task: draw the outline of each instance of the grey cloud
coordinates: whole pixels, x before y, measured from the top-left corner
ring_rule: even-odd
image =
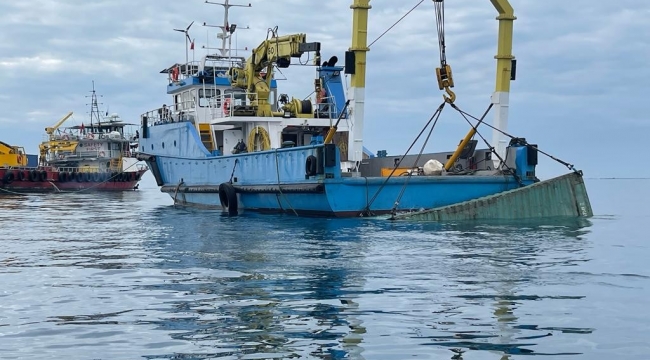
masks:
[[[217,26],[222,20],[222,9],[199,0],[176,2],[153,0],[126,1],[34,0],[0,5],[0,78],[5,90],[0,93],[0,139],[22,144],[34,152],[45,128],[72,109],[77,123],[87,118],[88,93],[93,79],[105,105],[128,120],[138,119],[140,114],[168,101],[162,69],[185,58],[183,35],[171,29],[185,27],[194,20],[190,35],[196,39],[196,59],[202,56],[208,30],[210,47],[217,44],[215,29],[201,26],[204,21]],[[650,52],[648,16],[650,3],[628,0],[613,2],[574,1],[566,2],[511,0],[516,13],[514,53],[518,60],[518,79],[512,83],[510,131],[531,138],[542,147],[586,166],[588,172],[605,173],[600,160],[612,158],[604,147],[587,153],[582,148],[606,138],[633,151],[642,151],[641,145],[627,139],[640,139],[639,130],[649,128],[646,94],[650,76],[647,64]],[[366,145],[373,150],[386,149],[391,154],[403,152],[442,98],[436,84],[434,68],[439,64],[433,5],[428,0],[374,45],[368,55]],[[453,67],[459,106],[478,116],[485,109],[494,86],[497,26],[496,13],[488,1],[447,1],[446,15],[447,59]],[[351,30],[351,0],[319,2],[301,0],[253,1],[253,9],[234,9],[230,21],[250,30],[237,30],[237,45],[251,49],[266,37],[267,29],[277,25],[281,34],[305,32],[309,41],[322,41],[324,59],[336,54],[341,60],[349,45]],[[369,26],[369,42],[377,37],[417,2],[373,0]],[[453,147],[467,130],[467,124],[454,113],[445,113],[430,151]],[[297,97],[310,95],[314,68],[295,66],[282,71],[290,80],[280,81],[281,91]]]

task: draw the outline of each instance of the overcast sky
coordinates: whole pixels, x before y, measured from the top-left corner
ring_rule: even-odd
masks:
[[[205,55],[204,45],[216,46],[216,29],[202,26],[203,22],[220,25],[224,8],[197,0],[174,1],[154,0],[31,0],[0,2],[0,140],[25,147],[34,154],[46,128],[70,111],[76,112],[69,124],[88,122],[89,93],[93,79],[101,100],[100,110],[118,113],[125,120],[137,123],[141,113],[171,102],[165,93],[166,77],[159,71],[186,58],[183,34],[173,31],[195,21],[189,33],[196,41],[195,59]],[[650,2],[639,0],[597,1],[590,0],[554,1],[510,0],[517,15],[513,53],[518,60],[517,79],[512,85],[509,132],[538,144],[540,148],[583,169],[587,177],[650,177],[645,161],[650,108]],[[439,65],[434,7],[431,0],[427,0],[372,47],[368,57],[365,145],[374,152],[385,149],[390,156],[404,152],[442,99],[436,83],[434,68]],[[497,24],[496,13],[489,0],[447,0],[446,11],[447,62],[453,67],[458,106],[479,117],[489,104],[494,82]],[[335,54],[342,60],[350,41],[352,0],[311,1],[305,0],[253,0],[251,9],[232,9],[231,22],[245,28],[235,31],[238,46],[252,48],[266,37],[267,28],[278,26],[280,34],[306,32],[308,41],[321,41],[323,60]],[[371,0],[369,38],[371,42],[419,1]],[[442,151],[452,149],[469,129],[465,121],[449,108],[445,111],[426,151]],[[287,79],[279,82],[280,91],[299,98],[311,94],[315,68],[295,66],[282,70]],[[564,173],[567,169],[543,158],[537,171],[543,177]],[[491,131],[485,127],[481,132],[491,141]]]

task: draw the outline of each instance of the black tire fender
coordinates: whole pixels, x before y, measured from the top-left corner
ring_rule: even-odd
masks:
[[[238,215],[238,203],[235,189],[233,185],[229,183],[222,183],[219,187],[219,195],[221,206],[225,209],[227,209],[229,215],[234,216]]]
[[[305,165],[305,172],[306,176],[312,176],[316,175],[317,171],[317,159],[314,155],[310,155],[306,158]]]
[[[7,171],[3,178],[3,183],[6,184],[10,184],[14,181],[15,177],[14,173],[11,171]]]

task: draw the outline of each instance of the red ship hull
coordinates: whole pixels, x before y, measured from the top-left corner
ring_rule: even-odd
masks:
[[[147,169],[121,173],[91,173],[61,172],[48,168],[24,168],[18,169],[0,168],[0,193],[7,192],[12,193],[35,192],[68,192],[91,191],[121,191],[134,190],[143,175]]]

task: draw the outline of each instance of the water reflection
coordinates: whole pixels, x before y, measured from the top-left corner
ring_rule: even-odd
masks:
[[[249,217],[234,218],[222,217],[217,213],[198,216],[192,210],[171,214],[167,208],[155,216],[163,224],[175,223],[175,233],[183,233],[183,239],[159,238],[158,252],[172,268],[190,267],[236,271],[246,274],[238,277],[213,279],[194,273],[192,279],[202,285],[190,286],[182,281],[176,289],[190,295],[209,294],[209,299],[179,301],[171,307],[191,316],[157,321],[159,329],[176,328],[178,319],[182,319],[184,332],[171,335],[176,340],[190,341],[202,348],[230,348],[227,352],[211,352],[209,356],[229,356],[233,354],[255,354],[276,357],[308,356],[328,359],[363,358],[368,323],[363,318],[374,319],[387,313],[397,317],[422,315],[417,307],[403,310],[392,309],[386,298],[376,303],[377,295],[407,292],[409,286],[419,286],[403,275],[400,263],[405,261],[396,254],[391,260],[392,276],[402,280],[398,287],[387,283],[379,289],[365,287],[367,278],[379,277],[374,264],[367,266],[368,254],[389,252],[396,246],[419,246],[429,257],[442,262],[428,268],[419,262],[420,275],[440,275],[445,279],[420,295],[446,290],[436,305],[447,308],[417,320],[419,329],[415,331],[418,346],[432,345],[451,349],[451,359],[461,359],[466,351],[482,351],[499,352],[504,360],[513,355],[574,355],[580,352],[532,350],[542,340],[555,334],[590,333],[592,329],[520,324],[518,311],[533,302],[570,301],[584,299],[583,294],[568,295],[529,293],[549,285],[566,285],[566,278],[555,279],[545,271],[586,262],[582,238],[588,231],[589,222],[580,220],[541,224],[397,224],[379,221],[311,219],[303,222],[290,217],[263,218]],[[489,317],[475,315],[479,309],[492,309]],[[422,243],[408,245],[414,236]],[[387,232],[390,243],[380,241]]]
[[[5,353],[17,357],[28,344],[41,353],[55,351],[65,357],[83,348],[101,349],[94,358],[202,359],[211,358],[249,358],[392,359],[423,357],[468,359],[477,352],[492,352],[506,360],[518,355],[576,354],[574,337],[587,336],[594,330],[566,320],[576,305],[589,299],[575,287],[585,278],[578,268],[590,259],[588,255],[590,223],[581,220],[546,223],[516,223],[448,224],[393,222],[375,219],[297,219],[293,217],[249,214],[239,217],[223,217],[220,212],[160,206],[138,192],[115,194],[23,197],[0,203],[1,209],[11,209],[12,217],[31,226],[19,226],[5,218],[0,219],[0,232],[8,249],[0,260],[0,271],[7,281],[5,298],[13,304],[0,320],[11,328],[11,345]],[[32,299],[48,299],[46,306]]]
[[[278,217],[271,221],[243,217],[235,218],[223,217],[217,212],[196,212],[190,209],[162,209],[150,217],[161,224],[175,224],[174,235],[159,238],[153,243],[156,255],[162,259],[158,266],[182,272],[187,268],[192,281],[147,285],[140,290],[145,291],[162,288],[185,294],[182,299],[166,304],[175,316],[149,322],[161,330],[175,329],[172,339],[192,342],[201,351],[190,353],[183,353],[184,357],[228,357],[238,355],[254,354],[268,358],[308,357],[325,359],[362,358],[359,346],[365,331],[362,321],[351,313],[358,305],[355,299],[363,285],[362,273],[348,259],[363,257],[364,245],[355,234],[360,230],[358,221],[325,221],[296,223],[294,218]],[[239,274],[231,277],[216,276],[206,269],[217,269]],[[179,354],[150,354],[149,358],[172,357]]]
[[[451,359],[462,359],[466,351],[477,350],[501,353],[501,360],[510,359],[512,355],[580,355],[580,352],[549,352],[532,350],[538,343],[533,341],[564,333],[590,334],[594,329],[584,328],[566,328],[519,324],[518,309],[527,308],[529,302],[561,300],[583,300],[583,295],[541,295],[526,293],[534,289],[541,291],[550,284],[545,270],[577,265],[589,260],[586,255],[582,237],[589,233],[590,220],[565,218],[552,221],[520,223],[496,222],[478,224],[462,223],[453,225],[428,224],[423,227],[423,231],[444,230],[450,235],[448,242],[454,250],[448,257],[461,260],[452,263],[446,274],[458,284],[467,288],[453,297],[460,299],[455,308],[478,306],[492,309],[491,321],[486,322],[484,318],[460,317],[459,321],[443,321],[437,334],[429,337],[432,341],[422,344],[449,347],[453,354]],[[463,312],[457,312],[452,318],[458,318]],[[565,286],[566,278],[560,281]],[[553,320],[552,316],[544,320]]]

